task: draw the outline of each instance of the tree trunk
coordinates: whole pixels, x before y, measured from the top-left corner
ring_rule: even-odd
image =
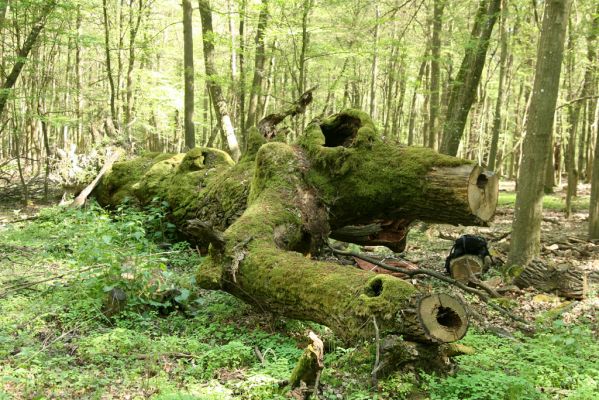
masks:
[[[599,239],[599,130],[596,134],[593,164],[591,187],[591,194],[589,207],[589,237],[592,239]],[[595,126],[599,127],[599,107],[598,105],[595,114]]]
[[[11,92],[27,60],[28,55],[36,42],[39,35],[43,29],[49,16],[56,6],[56,0],[48,1],[41,11],[38,19],[35,23],[17,55],[16,61],[10,73],[0,88],[0,116],[2,115]]]
[[[495,111],[493,121],[491,145],[488,161],[488,168],[491,170],[495,170],[499,140],[499,137],[501,132],[503,99],[504,83],[507,71],[508,42],[506,25],[507,9],[504,2],[502,6],[502,12],[500,24],[501,33],[500,36],[500,61],[499,80],[497,92],[497,97],[495,105]]]
[[[192,7],[191,0],[183,0],[183,16],[184,38],[184,120],[185,142],[185,148],[188,150],[195,147],[195,131],[193,122],[194,108],[194,66],[193,49],[192,16]]]
[[[417,99],[418,91],[421,85],[422,79],[425,73],[429,48],[428,49],[428,45],[424,52],[420,66],[418,76],[415,84],[413,93],[411,101],[410,111],[408,123],[408,146],[412,146],[414,143],[414,135],[416,112],[416,103]]]
[[[344,340],[373,337],[373,316],[383,334],[399,334],[416,341],[441,343],[457,340],[465,334],[467,321],[465,306],[451,296],[419,293],[415,287],[401,279],[310,258],[320,254],[330,232],[344,228],[380,224],[382,236],[367,238],[364,243],[382,238],[392,246],[404,242],[410,223],[417,219],[439,223],[486,224],[494,213],[498,191],[497,179],[469,161],[441,155],[429,149],[402,147],[385,143],[377,133],[371,120],[362,112],[350,110],[309,126],[297,145],[266,141],[256,130],[252,130],[248,152],[236,165],[226,153],[215,149],[197,148],[184,155],[150,155],[115,165],[96,192],[101,204],[117,204],[127,196],[145,204],[157,196],[169,201],[173,222],[180,226],[190,240],[205,250],[210,245],[209,255],[199,269],[198,281],[204,288],[223,289],[264,310],[293,318],[315,321],[328,326]]]
[[[144,7],[144,0],[138,0],[138,5],[137,16],[135,16],[133,5],[135,0],[129,0],[129,55],[126,78],[126,89],[125,128],[127,131],[128,139],[130,146],[132,143],[132,123],[134,103],[134,87],[133,72],[135,64],[136,56],[135,48],[136,44],[136,38],[141,24]]]
[[[214,44],[214,32],[212,24],[212,12],[208,0],[199,0],[199,8],[202,24],[202,32],[204,55],[206,75],[208,81],[208,85],[211,97],[221,130],[225,136],[229,150],[233,159],[237,161],[241,154],[239,145],[234,130],[228,110],[227,104],[220,85],[217,80],[217,71],[215,63]]]
[[[372,118],[376,118],[377,107],[376,100],[377,85],[378,63],[378,53],[379,31],[379,25],[380,11],[378,3],[375,2],[375,22],[373,40],[373,50],[371,71],[370,92],[370,104],[369,111]]]
[[[259,17],[255,40],[255,55],[254,72],[247,114],[247,120],[245,125],[248,129],[252,127],[256,124],[258,116],[257,115],[258,104],[262,93],[263,84],[263,80],[265,73],[264,69],[265,59],[265,43],[264,38],[269,16],[268,4],[268,0],[262,0],[262,4]]]
[[[500,10],[501,0],[481,0],[469,42],[467,43],[465,52],[459,72],[452,85],[449,103],[444,124],[442,145],[440,151],[447,154],[456,156],[471,106],[474,101],[476,92],[485,63],[486,56],[491,34],[496,20]]]
[[[116,101],[116,91],[113,73],[112,70],[112,60],[110,46],[110,21],[108,15],[108,5],[107,0],[103,0],[103,12],[104,38],[106,66],[106,71],[109,84],[110,94],[110,110],[112,122],[113,124],[117,122]]]
[[[533,90],[526,128],[527,133],[523,145],[523,157],[520,170],[510,251],[507,264],[525,266],[538,254],[540,247],[540,228],[542,216],[543,185],[545,176],[545,167],[549,157],[555,108],[558,94],[565,35],[570,5],[570,0],[550,0],[545,9],[537,58]]]
[[[434,0],[433,23],[431,46],[431,69],[430,92],[429,132],[428,147],[435,149],[437,148],[437,121],[439,108],[440,76],[441,37],[443,12],[445,4],[445,0]]]
[[[3,29],[5,20],[6,12],[8,8],[8,0],[0,0],[0,34],[2,34]]]

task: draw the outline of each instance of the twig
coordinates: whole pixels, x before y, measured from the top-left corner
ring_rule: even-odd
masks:
[[[24,289],[43,283],[49,282],[58,279],[60,279],[66,276],[85,272],[102,267],[106,267],[106,264],[101,264],[95,265],[80,270],[65,272],[51,277],[36,281],[24,283],[25,284],[9,286],[3,293],[0,293],[0,298],[3,298],[10,294],[18,291]]]
[[[385,264],[371,257],[363,255],[359,253],[338,250],[331,247],[332,253],[339,255],[356,257],[362,259],[378,266],[384,269],[405,274],[411,277],[418,275],[427,275],[455,286],[469,293],[475,294],[478,297],[492,308],[507,317],[524,325],[522,328],[529,331],[531,329],[525,320],[517,316],[500,306],[493,303],[489,297],[482,291],[468,287],[462,283],[455,280],[435,271],[423,268],[412,270],[406,269]]]
[[[371,375],[372,383],[374,388],[378,388],[378,380],[377,375],[381,365],[380,360],[380,334],[378,325],[376,321],[376,318],[373,314],[373,323],[375,331],[375,340],[376,350],[375,361]]]

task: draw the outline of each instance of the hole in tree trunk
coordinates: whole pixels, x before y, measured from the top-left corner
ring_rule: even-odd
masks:
[[[437,310],[436,315],[436,319],[439,324],[445,327],[452,329],[459,328],[462,323],[460,316],[456,312],[450,308],[440,306]]]
[[[366,295],[370,297],[377,297],[381,295],[383,290],[383,284],[382,279],[375,279],[371,281],[367,290]]]
[[[325,147],[335,147],[340,146],[349,147],[359,128],[361,123],[359,118],[353,117],[345,114],[341,114],[330,123],[321,125],[321,128],[325,138]]]
[[[486,186],[488,182],[488,179],[486,175],[484,174],[480,174],[477,179],[476,186],[481,189],[484,189]]]

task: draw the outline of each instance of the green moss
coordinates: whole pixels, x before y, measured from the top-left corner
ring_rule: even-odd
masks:
[[[322,199],[331,209],[331,213],[342,224],[352,220],[359,220],[363,214],[364,219],[393,218],[393,213],[419,200],[427,188],[427,180],[423,177],[434,168],[455,167],[473,162],[441,154],[427,148],[390,146],[381,140],[371,120],[365,113],[355,110],[347,110],[329,117],[319,124],[314,123],[307,128],[305,136],[300,139],[300,146],[306,151],[312,167],[306,172],[306,181],[321,193]],[[351,136],[350,131],[354,131],[352,143],[342,146],[326,147],[325,131],[330,135],[339,134],[342,138]]]
[[[217,149],[197,147],[188,151],[185,155],[179,166],[178,173],[184,173],[190,171],[197,171],[209,168],[233,166],[235,163],[229,155],[225,152]]]

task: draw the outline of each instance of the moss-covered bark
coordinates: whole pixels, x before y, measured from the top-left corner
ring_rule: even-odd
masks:
[[[387,143],[379,136],[367,115],[356,110],[349,110],[319,123],[312,124],[296,146],[274,141],[267,144],[255,131],[250,136],[248,155],[235,165],[225,153],[212,149],[195,149],[184,155],[150,155],[115,165],[98,190],[98,199],[105,204],[116,204],[128,195],[143,204],[155,197],[166,199],[171,206],[174,221],[182,226],[192,218],[223,232],[224,245],[212,246],[209,255],[199,269],[198,281],[203,287],[223,289],[267,311],[293,318],[316,321],[330,327],[341,337],[348,340],[373,336],[373,316],[382,335],[397,334],[422,342],[445,342],[459,339],[466,332],[467,320],[461,303],[442,304],[443,296],[432,297],[419,292],[413,285],[397,278],[312,259],[322,248],[332,229],[372,224],[382,228],[362,242],[389,239],[390,245],[404,241],[410,223],[416,219],[448,223],[483,224],[489,219],[494,209],[493,196],[485,195],[497,190],[492,177],[483,174],[467,161],[438,154],[427,149],[401,147]],[[442,176],[447,176],[447,184],[442,184]],[[425,304],[428,314],[421,312]]]

